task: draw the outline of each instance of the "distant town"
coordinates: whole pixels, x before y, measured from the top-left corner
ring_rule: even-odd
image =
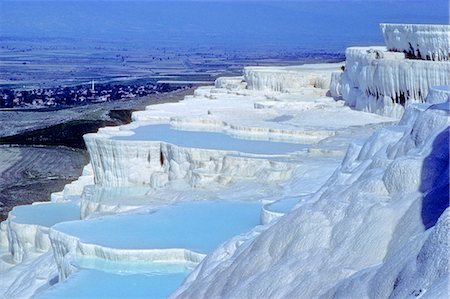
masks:
[[[123,85],[101,84],[97,84],[93,81],[88,85],[83,85],[68,87],[63,87],[47,88],[28,90],[0,89],[0,108],[25,108],[66,107],[91,103],[95,103],[122,100],[129,100],[138,97],[146,96],[151,94],[167,92],[181,88],[181,86],[172,85],[165,83],[152,83]]]

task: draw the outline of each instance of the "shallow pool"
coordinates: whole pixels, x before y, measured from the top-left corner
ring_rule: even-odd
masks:
[[[72,299],[92,299],[137,298],[165,298],[178,288],[189,273],[188,271],[183,272],[163,273],[158,275],[154,274],[141,273],[137,274],[120,274],[91,269],[83,269],[70,275],[68,279],[61,283],[58,283],[34,297],[37,299],[59,299],[63,298]]]
[[[117,274],[135,274],[158,275],[163,275],[177,273],[188,273],[193,270],[196,265],[195,263],[176,261],[177,262],[161,261],[123,260],[114,260],[114,261],[96,257],[81,256],[70,262],[73,266],[79,269],[86,269],[99,270],[106,272]]]
[[[135,134],[128,136],[117,136],[112,138],[116,140],[155,141],[162,141],[183,147],[198,148],[215,150],[238,151],[243,153],[269,155],[274,155],[287,154],[305,149],[305,144],[282,142],[257,140],[243,139],[233,137],[225,133],[213,132],[193,131],[177,130],[166,123],[161,125],[150,125],[139,127],[133,130]]]
[[[432,89],[433,89],[446,92],[450,92],[450,86],[444,85],[440,86],[433,86]]]
[[[17,223],[26,224],[39,225],[47,227],[50,227],[57,223],[65,221],[80,220],[80,208],[76,204],[70,203],[44,203],[41,204],[17,206],[11,211],[11,215],[15,217],[13,221]]]
[[[153,213],[126,215],[107,216],[88,220],[67,222],[55,225],[54,229],[78,238],[84,243],[96,244],[105,247],[121,249],[160,249],[183,248],[200,253],[208,253],[226,240],[234,236],[248,231],[260,223],[260,212],[261,204],[257,202],[229,201],[193,201],[165,206]]]
[[[267,210],[279,213],[286,213],[290,211],[299,201],[299,198],[285,198],[266,205],[265,208]]]

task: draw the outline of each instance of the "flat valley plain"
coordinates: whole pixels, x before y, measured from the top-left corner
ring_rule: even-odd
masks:
[[[300,48],[291,50],[269,49],[262,47],[250,50],[207,46],[160,47],[156,46],[141,46],[128,43],[109,42],[94,40],[74,38],[24,38],[0,37],[0,88],[29,89],[44,88],[60,86],[90,85],[93,79],[96,83],[126,84],[131,81],[142,80],[156,82],[160,80],[175,80],[211,82],[219,75],[227,75],[240,74],[244,66],[251,65],[288,65],[318,61],[343,61],[343,54],[322,52],[309,53]]]

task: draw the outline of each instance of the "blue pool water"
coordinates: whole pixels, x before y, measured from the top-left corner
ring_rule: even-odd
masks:
[[[149,261],[119,260],[107,260],[102,258],[82,256],[71,262],[77,269],[82,269],[103,270],[101,271],[117,274],[135,274],[158,275],[163,275],[177,273],[188,273],[194,268],[195,264],[187,262],[176,261],[176,262]]]
[[[170,205],[162,208],[153,213],[141,214],[108,216],[89,220],[60,223],[54,226],[55,229],[78,238],[85,243],[97,244],[105,247],[125,249],[158,249],[183,248],[202,253],[210,252],[223,242],[234,236],[248,231],[260,223],[260,212],[261,204],[257,202],[217,201],[194,201]]]
[[[285,198],[287,199],[283,199],[279,200],[267,205],[266,208],[267,210],[280,213],[286,213],[290,211],[299,201],[299,199],[297,198]]]
[[[158,275],[144,274],[128,274],[124,275],[91,269],[83,269],[75,273],[71,274],[67,280],[61,283],[56,284],[35,297],[37,299],[94,299],[136,298],[156,299],[165,298],[180,286],[189,272],[187,271],[183,272],[167,273]]]
[[[441,86],[437,86],[431,87],[437,90],[444,91],[449,91],[450,93],[450,86],[446,86],[445,85]]]
[[[65,221],[80,220],[80,208],[76,204],[70,203],[44,203],[46,204],[25,205],[21,206],[17,206],[10,212],[15,217],[14,221],[18,223],[27,224],[34,224],[43,226],[50,227],[57,223]]]
[[[298,143],[278,142],[257,140],[241,139],[233,137],[224,133],[214,132],[192,131],[177,130],[166,124],[160,125],[150,125],[139,127],[133,130],[134,135],[113,137],[116,140],[154,141],[162,141],[183,147],[198,148],[215,150],[238,151],[243,153],[269,155],[285,154],[303,150],[306,146]]]

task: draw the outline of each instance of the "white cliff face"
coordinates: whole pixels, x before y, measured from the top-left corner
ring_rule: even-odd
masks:
[[[308,87],[318,88],[328,90],[330,83],[330,70],[334,70],[343,64],[323,64],[321,65],[315,65],[312,69],[308,65],[295,67],[281,67],[277,68],[271,67],[248,67],[244,68],[244,79],[247,84],[247,89],[256,90],[280,92],[290,92]]]
[[[265,177],[270,180],[281,180],[288,177],[294,166],[289,163],[278,162],[263,158],[255,159],[237,156],[238,152],[192,148],[185,148],[163,142],[114,140],[106,138],[100,138],[96,135],[86,135],[85,140],[91,156],[91,161],[94,171],[96,184],[104,186],[132,186],[147,185],[154,188],[161,187],[171,182],[181,181],[192,186],[197,186],[208,183],[211,181],[227,183],[238,177]],[[269,172],[275,174],[270,176]]]
[[[331,95],[336,99],[343,98],[348,104],[356,109],[400,118],[408,104],[416,102],[427,102],[434,103],[447,100],[443,92],[438,92],[433,86],[445,86],[450,85],[450,63],[448,62],[450,50],[450,25],[445,25],[380,24],[385,39],[386,47],[355,47],[346,49],[346,58],[345,71],[340,75],[336,72],[332,77],[330,89]],[[432,96],[428,97],[429,90]]]
[[[387,48],[392,51],[406,52],[409,57],[413,58],[437,61],[445,60],[449,60],[450,56],[450,26],[448,25],[411,24],[380,24],[381,31],[382,31]]]
[[[7,236],[4,241],[8,247],[14,262],[19,263],[26,259],[30,254],[46,252],[50,249],[50,242],[48,234],[50,226],[62,221],[67,221],[80,219],[79,207],[75,204],[71,203],[34,203],[36,204],[15,207],[9,214],[8,218],[4,223]]]
[[[434,287],[449,275],[448,256],[448,213],[442,213],[448,206],[448,127],[450,123],[447,109],[441,109],[429,105],[420,107],[410,107],[399,126],[387,127],[377,132],[362,146],[355,144],[349,150],[342,164],[319,192],[315,194],[309,202],[298,206],[262,232],[240,240],[240,248],[225,255],[213,254],[206,258],[181,288],[172,296],[179,298],[205,297],[222,298],[311,298],[335,296],[345,298],[402,298],[413,293],[421,294]],[[217,252],[225,250],[220,247]]]
[[[343,73],[343,71],[335,71],[333,72],[332,73],[330,83],[330,95],[337,100],[340,100],[341,98],[342,92],[341,77]]]
[[[357,109],[400,118],[406,105],[415,102],[425,102],[429,91],[433,86],[450,85],[450,63],[446,61],[432,61],[405,59],[403,53],[388,52],[382,47],[372,48],[349,48],[346,52],[346,66],[339,83],[333,83],[335,96],[338,91],[335,89],[340,88],[342,98],[351,106]],[[340,87],[335,85],[340,83]]]

